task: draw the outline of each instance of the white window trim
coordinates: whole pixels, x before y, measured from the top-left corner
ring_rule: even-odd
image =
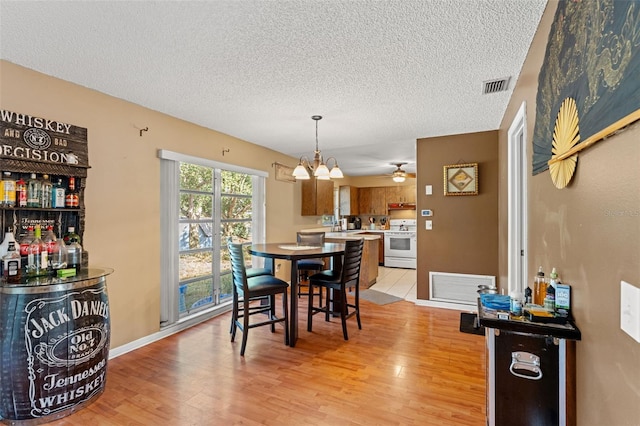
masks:
[[[161,326],[172,326],[180,320],[178,294],[176,290],[175,280],[178,275],[178,246],[175,239],[179,217],[179,211],[178,198],[180,173],[179,166],[181,162],[194,164],[219,170],[224,170],[252,175],[253,193],[252,203],[256,206],[262,206],[258,214],[253,217],[252,226],[252,240],[259,243],[265,241],[266,235],[266,179],[269,175],[267,172],[201,158],[166,150],[158,150],[157,155],[161,160],[161,197],[160,222],[162,231],[160,239],[161,245],[161,305],[160,322]],[[215,307],[211,310],[205,310],[200,314],[212,316],[220,310]],[[264,259],[260,258],[254,258],[256,266],[262,266]],[[213,238],[214,244],[220,244],[217,238]],[[219,211],[219,201],[215,211]],[[217,222],[219,227],[219,218]]]

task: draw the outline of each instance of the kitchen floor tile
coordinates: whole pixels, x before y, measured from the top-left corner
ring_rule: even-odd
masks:
[[[417,281],[416,274],[416,270],[412,269],[392,268],[379,267],[377,282],[371,288],[371,289],[399,297],[401,297],[406,300],[415,302],[417,298],[416,295],[416,287]]]

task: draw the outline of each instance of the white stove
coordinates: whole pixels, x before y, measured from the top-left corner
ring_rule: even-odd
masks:
[[[416,269],[417,225],[417,220],[413,219],[392,219],[389,223],[389,230],[384,233],[384,267],[394,267]]]

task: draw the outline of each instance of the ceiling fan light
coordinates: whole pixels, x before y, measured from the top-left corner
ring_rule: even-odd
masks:
[[[293,170],[292,176],[296,178],[296,180],[306,180],[310,179],[310,176],[305,166],[300,162],[297,167]]]
[[[400,183],[405,181],[405,176],[399,175],[394,175],[392,178],[394,182]]]

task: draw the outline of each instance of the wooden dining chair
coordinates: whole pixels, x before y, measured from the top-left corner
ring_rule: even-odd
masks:
[[[344,339],[348,340],[346,320],[355,315],[357,320],[358,328],[362,329],[359,308],[359,281],[362,258],[364,239],[346,240],[345,245],[345,253],[341,268],[322,271],[309,277],[309,283],[310,287],[308,303],[308,318],[307,331],[312,332],[312,316],[318,313],[325,313],[325,321],[329,322],[330,316],[335,310],[339,310],[342,326]],[[314,306],[313,302],[314,296],[313,287],[326,288],[326,302],[323,306]],[[353,302],[349,303],[346,289],[351,287],[355,288]]]
[[[275,333],[275,324],[280,322],[284,323],[284,338],[285,346],[289,344],[288,304],[287,293],[290,284],[271,275],[256,275],[248,279],[247,275],[242,244],[236,243],[229,243],[228,248],[230,253],[233,282],[233,297],[231,342],[235,341],[235,335],[238,327],[243,333],[240,355],[244,357],[249,329],[265,325],[271,325],[271,331]],[[282,294],[282,317],[276,316],[275,301],[277,294]],[[251,322],[251,318],[256,314],[266,314],[268,319]],[[266,299],[268,303],[263,303],[259,298]]]
[[[301,259],[297,261],[298,275],[298,281],[299,289],[302,287],[307,287],[309,291],[305,292],[298,291],[298,298],[302,295],[308,295],[311,288],[308,283],[308,281],[310,274],[321,271],[325,269],[325,261],[321,258],[313,258],[309,259]],[[325,232],[297,232],[297,245],[319,247],[324,246],[325,238]],[[320,303],[322,305],[322,288],[319,288]]]

